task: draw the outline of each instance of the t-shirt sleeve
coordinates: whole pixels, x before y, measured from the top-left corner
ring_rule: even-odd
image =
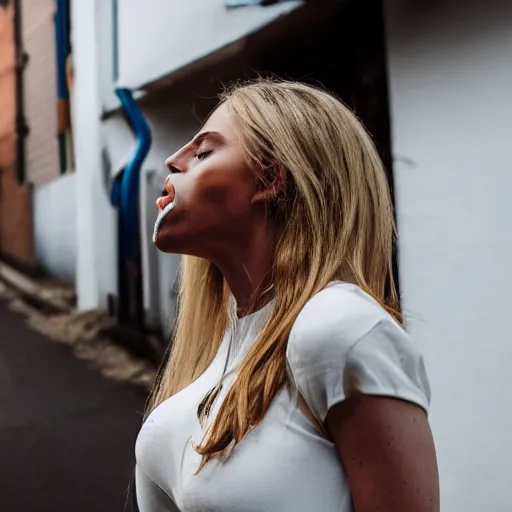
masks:
[[[423,358],[408,335],[396,321],[375,302],[361,291],[348,288],[341,291],[331,290],[319,300],[312,299],[300,315],[291,333],[287,353],[288,366],[294,383],[316,417],[323,423],[330,408],[349,397],[359,394],[399,398],[414,403],[428,411],[430,399],[430,389]]]

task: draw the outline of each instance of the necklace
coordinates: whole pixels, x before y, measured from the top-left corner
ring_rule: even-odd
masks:
[[[208,392],[200,403],[197,410],[197,416],[201,425],[204,426],[204,421],[208,418],[211,408],[213,405],[221,390],[222,390],[223,382],[227,375],[226,374],[231,354],[235,330],[233,327],[231,334],[226,359],[222,373],[221,378],[217,384]]]
[[[235,325],[231,332],[226,359],[220,380],[205,396],[197,408],[197,416],[201,426],[204,426],[204,422],[208,417],[212,407],[220,393],[225,379],[231,372],[227,373],[228,366],[230,361],[231,354],[236,327]],[[273,283],[261,294],[265,294],[273,288]]]

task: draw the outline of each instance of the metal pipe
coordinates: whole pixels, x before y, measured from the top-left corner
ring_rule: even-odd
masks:
[[[138,224],[139,214],[139,187],[140,171],[142,164],[148,153],[151,145],[151,133],[148,125],[141,111],[130,90],[123,88],[118,88],[115,91],[120,100],[129,122],[137,138],[137,144],[131,159],[128,163],[124,171],[120,189],[120,208],[127,214],[123,217],[128,221],[126,225],[132,232]],[[132,254],[133,250],[132,242],[130,242],[124,247],[128,254]]]
[[[120,100],[129,122],[137,138],[137,144],[131,159],[126,166],[122,175],[119,191],[119,200],[120,244],[119,249],[124,257],[119,259],[121,266],[119,284],[119,321],[143,328],[142,273],[140,239],[140,173],[142,164],[148,153],[151,145],[151,133],[148,125],[131,91],[124,88],[117,88],[115,92]]]
[[[69,51],[68,24],[68,0],[56,0],[56,10],[54,16],[56,51],[57,88],[58,106],[58,126],[57,133],[59,150],[60,170],[64,174],[67,170],[66,136],[70,128],[70,116],[69,93],[67,84],[66,63]]]
[[[24,104],[24,91],[23,74],[24,68],[28,60],[27,54],[23,51],[22,28],[21,0],[14,0],[14,34],[16,54],[16,131],[17,138],[16,143],[16,173],[19,184],[25,183],[25,169],[26,165],[25,154],[25,138],[29,132],[25,117]]]
[[[67,30],[67,10],[68,8],[66,0],[56,0],[57,8],[54,15],[56,42],[57,86],[58,99],[66,100],[69,98],[66,75],[66,61],[69,48],[69,44]]]
[[[120,323],[132,325],[139,328],[144,327],[142,287],[142,275],[140,233],[140,173],[142,164],[148,153],[152,142],[150,129],[131,91],[126,88],[116,87],[115,92],[120,101],[129,123],[137,139],[137,144],[130,160],[114,185],[112,200],[119,210],[118,229],[119,240],[118,253],[118,319]],[[118,0],[113,0],[112,4],[113,38],[113,78],[116,85],[118,78],[118,59],[119,55],[118,42]]]

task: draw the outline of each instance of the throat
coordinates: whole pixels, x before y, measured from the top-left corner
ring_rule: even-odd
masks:
[[[245,317],[249,316],[259,311],[265,307],[273,298],[273,284],[271,284],[257,297],[252,299],[245,305],[236,305],[236,312],[237,318],[241,319]]]

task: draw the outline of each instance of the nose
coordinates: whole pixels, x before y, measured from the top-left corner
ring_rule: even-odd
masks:
[[[165,160],[165,164],[169,171],[174,174],[175,173],[179,173],[183,172],[182,169],[178,166],[176,161],[174,160],[173,155]]]

